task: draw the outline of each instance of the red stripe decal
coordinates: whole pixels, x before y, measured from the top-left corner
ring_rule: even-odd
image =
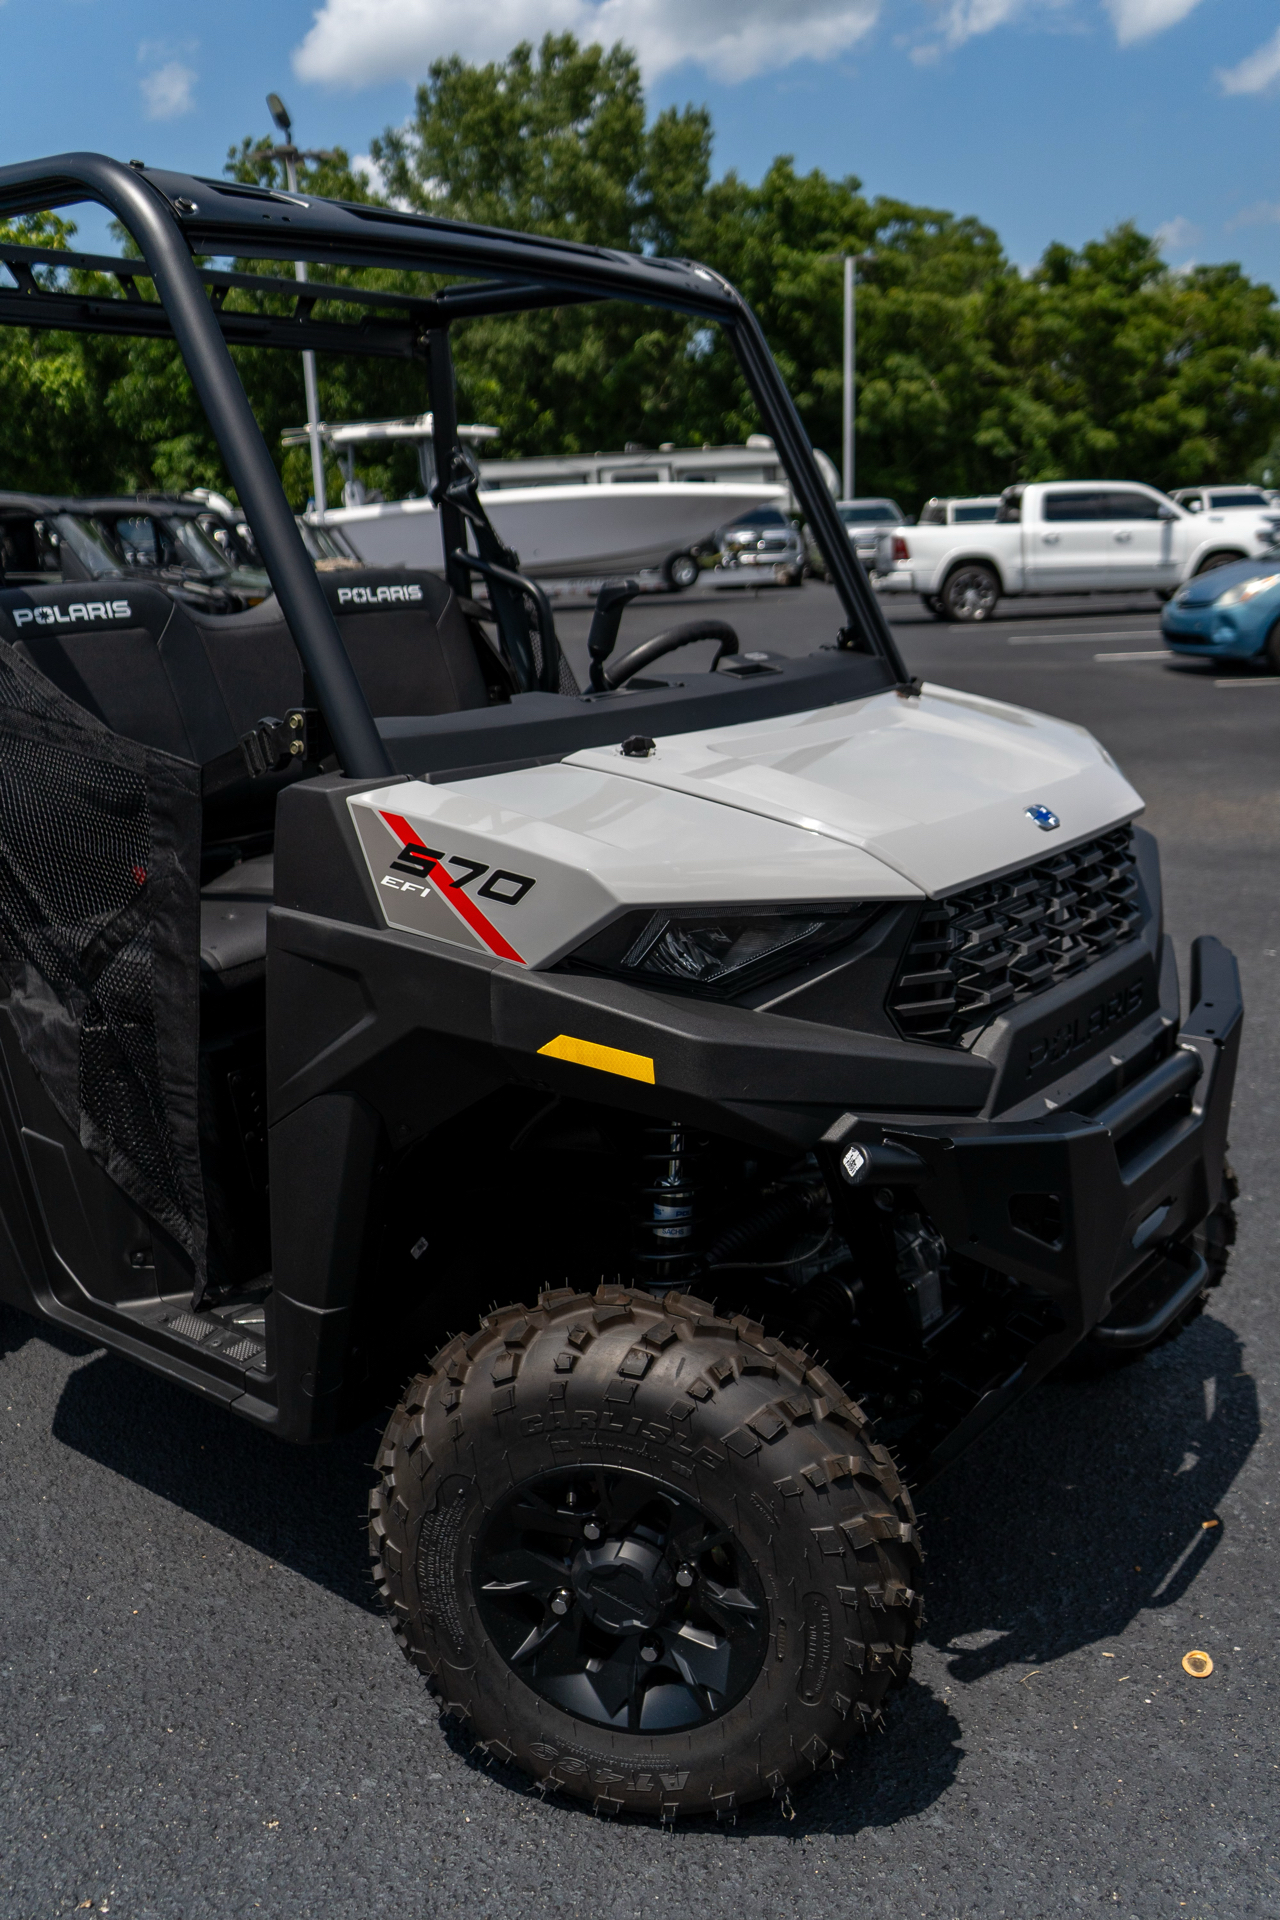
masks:
[[[440,870],[438,863],[431,867],[427,878],[441,898],[463,919],[482,942],[497,956],[524,965],[524,960],[455,880],[437,878]],[[427,851],[418,833],[404,817],[380,810],[381,817],[400,838],[403,845]]]

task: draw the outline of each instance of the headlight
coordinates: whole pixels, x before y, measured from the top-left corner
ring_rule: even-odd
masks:
[[[844,904],[722,909],[637,910],[620,917],[562,962],[562,967],[628,977],[638,984],[659,985],[726,1000],[851,942],[878,912],[877,904]]]
[[[1273,573],[1247,580],[1227,590],[1217,599],[1216,604],[1220,606],[1230,606],[1250,601],[1259,594],[1280,585],[1280,573]]]

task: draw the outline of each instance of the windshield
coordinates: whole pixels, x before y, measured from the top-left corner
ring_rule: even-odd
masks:
[[[743,514],[732,523],[733,527],[751,528],[772,527],[784,527],[789,524],[784,515],[777,507],[761,507]]]
[[[166,518],[163,524],[176,550],[175,558],[182,564],[192,565],[209,574],[224,575],[234,570],[231,561],[204,532],[196,520],[175,515]]]
[[[1230,491],[1214,492],[1209,496],[1211,507],[1216,509],[1253,508],[1265,507],[1269,505],[1266,495],[1259,489],[1243,489]]]
[[[839,503],[838,511],[845,525],[902,524],[903,516],[893,503],[882,501],[855,502]]]
[[[119,560],[101,530],[91,522],[68,513],[61,513],[51,517],[51,525],[56,529],[60,541],[71,550],[90,578],[118,577],[122,572]]]
[[[164,568],[177,567],[197,572],[208,578],[223,579],[235,571],[234,561],[219,548],[193,517],[155,512],[140,512],[120,515],[107,524],[124,561],[131,568]]]
[[[313,560],[339,561],[349,564],[356,564],[352,551],[344,542],[336,530],[310,522],[300,516],[296,518],[298,528],[308,552]]]

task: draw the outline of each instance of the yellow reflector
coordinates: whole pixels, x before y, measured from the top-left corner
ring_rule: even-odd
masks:
[[[654,1065],[652,1058],[567,1035],[561,1034],[538,1049],[538,1054],[651,1084],[655,1082]]]

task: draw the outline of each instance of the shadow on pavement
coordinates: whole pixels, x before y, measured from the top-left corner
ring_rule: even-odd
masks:
[[[1041,1662],[1121,1632],[1140,1612],[1176,1604],[1225,1536],[1219,1506],[1260,1435],[1255,1382],[1242,1371],[1240,1342],[1227,1327],[1206,1315],[1175,1345],[1103,1381],[1080,1385],[1053,1382],[1040,1389],[926,1494],[928,1640],[947,1654],[952,1678],[966,1684],[1011,1664]],[[59,1440],[356,1605],[375,1612],[362,1526],[377,1432],[372,1425],[319,1449],[292,1449],[170,1384],[105,1354],[76,1369],[63,1391],[53,1426]],[[916,1680],[892,1704],[885,1734],[850,1740],[847,1766],[798,1790],[791,1819],[776,1805],[744,1809],[737,1833],[792,1838],[886,1827],[925,1810],[947,1791],[963,1757],[960,1722],[947,1704]],[[487,1777],[517,1795],[534,1791],[522,1774],[494,1765]],[[474,1767],[486,1765],[451,1728],[449,1744]],[[699,1818],[679,1826],[681,1833],[715,1826]],[[560,1800],[565,1813],[581,1819],[582,1805]],[[9,1338],[8,1316],[0,1313],[0,1347]]]
[[[1052,1382],[1040,1390],[924,1495],[929,1642],[951,1655],[949,1672],[965,1683],[1012,1664],[1046,1661],[1122,1632],[1141,1612],[1177,1604],[1224,1538],[1228,1525],[1218,1508],[1260,1435],[1256,1384],[1242,1369],[1242,1345],[1227,1326],[1205,1315],[1177,1343],[1118,1373],[1088,1384]]]
[[[743,1806],[735,1822],[721,1823],[708,1814],[682,1817],[674,1828],[677,1836],[709,1833],[754,1839],[767,1833],[792,1841],[814,1834],[854,1834],[869,1828],[888,1827],[927,1810],[952,1785],[963,1755],[959,1724],[947,1705],[919,1682],[912,1681],[887,1704],[885,1733],[850,1737],[846,1763],[837,1772],[823,1772],[796,1787],[790,1816],[776,1802],[762,1801]],[[493,1763],[473,1746],[452,1720],[442,1719],[442,1730],[451,1749],[470,1769],[521,1798],[541,1798],[541,1790],[514,1767]],[[590,1803],[560,1794],[547,1796],[545,1805],[573,1819],[593,1818]],[[621,1825],[660,1829],[656,1817],[619,1815]]]
[[[923,1684],[914,1680],[886,1702],[885,1733],[850,1736],[845,1765],[835,1774],[820,1774],[796,1790],[792,1819],[775,1806],[744,1810],[739,1827],[728,1830],[753,1838],[764,1832],[799,1841],[809,1835],[853,1835],[867,1829],[892,1827],[904,1819],[922,1814],[950,1789],[964,1754],[960,1724],[948,1705]]]
[[[94,1343],[55,1323],[38,1320],[32,1315],[0,1302],[0,1359],[19,1351],[33,1338],[38,1337],[59,1351],[74,1356],[86,1355],[94,1351]]]
[[[190,1392],[106,1353],[75,1371],[62,1392],[52,1425],[56,1439],[359,1607],[376,1612],[364,1530],[378,1432],[373,1423],[326,1445],[307,1448],[287,1445]],[[40,1327],[42,1338],[55,1330]]]

